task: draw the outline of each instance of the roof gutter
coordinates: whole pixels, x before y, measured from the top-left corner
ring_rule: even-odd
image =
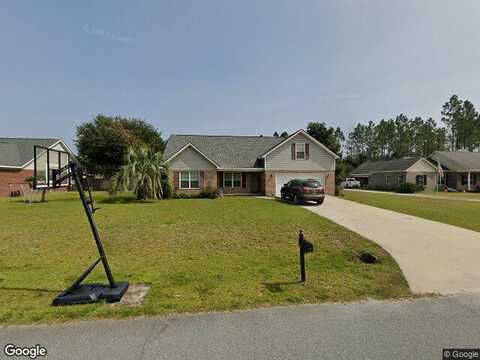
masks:
[[[218,168],[216,169],[220,171],[239,172],[239,171],[246,172],[263,172],[266,170],[263,168]]]
[[[0,165],[0,168],[13,169],[21,169],[24,167],[18,166],[12,166],[4,165]]]

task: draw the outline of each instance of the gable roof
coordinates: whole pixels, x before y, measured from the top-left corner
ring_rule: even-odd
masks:
[[[59,139],[52,138],[0,138],[0,167],[5,167],[20,168],[33,159],[34,156],[33,149],[35,145],[40,146],[49,147],[62,140]]]
[[[429,156],[430,159],[440,163],[443,167],[449,170],[473,170],[480,171],[480,152],[456,151],[437,151]]]
[[[419,157],[411,157],[413,158],[397,159],[389,160],[373,161],[369,161],[362,164],[356,168],[351,172],[351,175],[366,175],[370,174],[374,172],[399,171],[405,171],[416,163],[425,158]]]
[[[302,128],[294,133],[287,137],[267,151],[266,153],[262,154],[262,157],[265,157],[282,145],[284,143],[288,141],[299,134],[301,134],[308,138],[309,140],[313,142],[319,146],[336,159],[340,157],[324,145],[305,131]]]
[[[169,162],[174,159],[177,155],[181,154],[182,152],[188,148],[191,148],[202,156],[208,161],[216,167],[219,167],[219,165],[212,160],[205,154],[199,150],[196,146],[189,142],[179,150],[165,160],[165,162]]]
[[[258,160],[263,154],[276,145],[284,140],[284,138],[267,136],[228,136],[206,135],[171,135],[167,142],[164,157],[167,162],[174,158],[180,152],[187,148],[189,144],[212,163],[216,164],[218,168],[232,169],[261,167]]]

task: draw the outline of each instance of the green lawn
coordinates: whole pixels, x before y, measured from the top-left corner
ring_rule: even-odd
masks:
[[[439,191],[441,192],[428,192],[420,193],[418,194],[439,197],[445,197],[455,199],[461,199],[459,200],[467,199],[480,200],[480,193],[476,193],[470,192],[471,193],[465,192],[466,193],[460,192],[445,192]]]
[[[365,204],[395,211],[420,217],[462,227],[476,231],[480,231],[480,222],[479,218],[480,210],[480,202],[474,202],[459,200],[453,200],[439,199],[391,194],[356,191],[345,191],[345,199],[354,201]]]
[[[302,208],[277,201],[250,197],[234,197],[212,200],[197,199],[167,200],[148,203],[109,201],[105,194],[96,194],[100,209],[96,217],[115,278],[133,283],[150,283],[151,288],[144,305],[135,308],[106,304],[54,307],[50,305],[54,296],[69,285],[98,256],[82,207],[75,193],[49,194],[48,203],[26,204],[18,200],[0,199],[1,220],[0,227],[0,323],[27,323],[76,319],[131,316],[234,309],[271,305],[356,300],[370,297],[380,299],[412,296],[406,282],[395,261],[381,248],[351,232]],[[307,255],[307,283],[298,284],[298,263],[297,232],[303,228],[307,238],[315,244],[315,253]],[[380,264],[368,265],[361,263],[356,256],[362,250],[372,251],[383,260]],[[100,267],[87,279],[91,281],[105,281]]]

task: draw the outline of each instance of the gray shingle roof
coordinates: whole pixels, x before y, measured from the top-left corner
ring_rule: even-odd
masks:
[[[51,138],[50,139],[22,138],[0,138],[0,166],[9,166],[18,167],[22,166],[29,161],[33,159],[34,155],[33,153],[34,145],[48,147],[60,140]]]
[[[456,151],[451,152],[447,151],[437,151],[428,157],[436,162],[439,161],[443,168],[450,170],[480,170],[480,152]]]
[[[285,139],[280,137],[260,136],[225,136],[203,135],[172,135],[168,140],[164,156],[165,160],[169,158],[187,144],[190,143],[193,145],[221,168],[250,168],[259,166],[257,159],[271,148]]]
[[[353,175],[360,175],[369,174],[373,172],[392,171],[405,171],[419,160],[422,158],[418,157],[411,157],[413,158],[397,159],[392,160],[372,161],[366,162],[362,164],[356,168],[350,173]]]

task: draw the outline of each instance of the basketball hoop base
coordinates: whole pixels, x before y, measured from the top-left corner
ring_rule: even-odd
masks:
[[[64,292],[57,296],[53,301],[53,305],[68,305],[92,303],[103,301],[110,302],[116,302],[120,301],[122,297],[128,289],[129,283],[127,282],[119,282],[115,283],[115,287],[110,287],[109,285],[99,284],[83,284],[68,292]]]

